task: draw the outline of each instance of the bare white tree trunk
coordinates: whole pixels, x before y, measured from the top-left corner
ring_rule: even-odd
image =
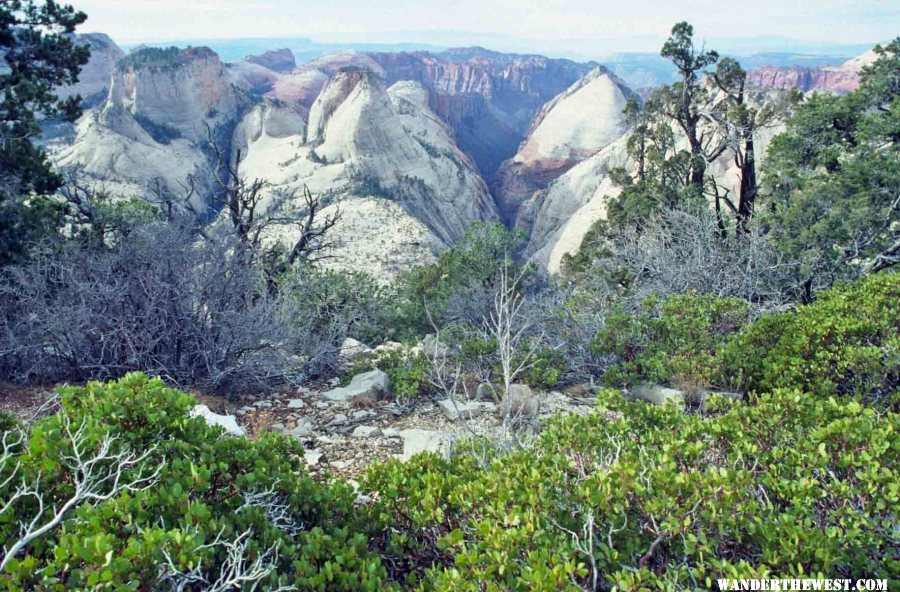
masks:
[[[155,450],[155,446],[138,455],[128,450],[114,451],[118,437],[106,433],[97,445],[91,444],[85,420],[76,429],[68,415],[65,411],[60,413],[62,430],[67,441],[66,450],[61,453],[61,462],[69,474],[74,489],[66,499],[53,503],[46,491],[42,491],[41,475],[31,478],[21,475],[21,482],[11,491],[6,499],[0,500],[0,515],[13,510],[19,502],[26,498],[32,498],[38,507],[30,517],[21,518],[18,524],[19,536],[4,546],[0,569],[1,573],[8,562],[33,541],[57,528],[65,519],[69,512],[83,503],[96,504],[112,498],[126,491],[139,491],[152,486],[158,478],[162,464],[147,472],[142,465]],[[14,462],[8,476],[0,484],[0,491],[4,490],[20,477],[21,465],[15,454],[25,442],[24,434],[13,435],[7,433],[3,435],[0,457],[0,470]],[[136,474],[128,475],[134,469]]]

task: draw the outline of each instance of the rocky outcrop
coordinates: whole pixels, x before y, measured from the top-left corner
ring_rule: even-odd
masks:
[[[340,208],[342,217],[333,234],[340,246],[327,265],[368,271],[378,279],[387,280],[407,266],[431,260],[435,254],[460,239],[472,222],[496,217],[496,211],[486,185],[467,156],[458,149],[448,126],[429,108],[427,90],[416,82],[401,82],[387,89],[377,73],[358,68],[347,68],[333,75],[310,108],[306,137],[295,135],[282,138],[262,137],[250,143],[242,167],[247,175],[269,179],[276,189],[297,190],[306,185],[314,192],[327,195],[333,204],[326,213]]]
[[[542,191],[554,180],[578,163],[602,150],[620,138],[627,129],[622,112],[628,99],[636,96],[621,81],[602,67],[597,67],[547,103],[536,117],[526,138],[515,155],[501,166],[494,183],[494,193],[502,215],[518,228],[528,231],[538,222]]]
[[[627,166],[629,161],[625,144],[627,140],[624,136],[593,156],[577,164],[550,184],[545,190],[539,190],[520,206],[520,216],[533,221],[532,229],[525,253],[543,269],[556,274],[565,254],[577,252],[585,235],[596,221],[605,217],[607,200],[618,194],[619,189],[611,183],[607,173],[613,168]]]
[[[546,102],[591,70],[591,65],[533,55],[504,54],[477,48],[462,48],[439,53],[421,52],[376,53],[369,54],[382,69],[388,83],[404,80],[418,81],[430,91],[430,105],[454,131],[459,147],[474,161],[485,176],[492,176],[502,161],[513,155],[528,129],[534,116]]]
[[[291,71],[297,66],[294,54],[291,50],[286,48],[264,52],[264,54],[247,56],[244,61],[259,65],[273,71],[282,73]]]
[[[206,141],[208,126],[213,128],[235,121],[240,107],[240,97],[226,75],[224,66],[216,53],[207,48],[188,48],[175,53],[162,50],[158,58],[144,50],[133,53],[116,68],[108,101],[129,111],[138,119],[146,121],[152,126],[165,127],[175,131],[182,137],[194,142]]]
[[[81,96],[84,105],[90,107],[102,102],[108,94],[111,78],[117,63],[125,54],[110,37],[101,33],[89,33],[76,35],[75,42],[80,45],[86,45],[90,50],[90,57],[88,63],[83,66],[80,73],[76,84],[56,89],[56,95],[63,99],[77,94]]]
[[[859,75],[861,68],[875,61],[877,55],[873,50],[839,65],[833,66],[807,67],[793,66],[767,66],[748,72],[748,80],[751,84],[781,90],[796,88],[804,92],[815,91],[823,91],[838,94],[844,94],[855,91],[859,85]]]

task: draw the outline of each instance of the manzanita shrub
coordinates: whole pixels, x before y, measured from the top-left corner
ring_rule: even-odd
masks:
[[[555,416],[529,444],[475,440],[461,444],[449,460],[430,453],[371,466],[361,485],[371,500],[359,506],[353,486],[339,479],[313,480],[306,471],[301,442],[268,432],[253,440],[231,437],[189,414],[194,398],[138,373],[115,382],[62,389],[57,410],[26,426],[1,416],[0,485],[0,590],[184,590],[402,590],[438,591],[710,589],[718,578],[778,577],[887,578],[893,587],[900,578],[898,509],[900,505],[900,423],[897,405],[899,275],[881,274],[825,292],[812,304],[750,322],[745,304],[706,296],[686,295],[649,303],[647,318],[622,320],[623,333],[607,332],[600,341],[622,348],[621,378],[669,380],[687,372],[698,383],[736,380],[750,396],[741,401],[713,396],[697,411],[626,401],[617,390],[601,390],[595,410],[586,416]],[[64,506],[85,479],[85,467],[102,451],[103,460],[89,469],[95,475],[118,475],[70,507]],[[33,520],[39,527],[62,508],[61,520],[16,549]],[[116,482],[139,485],[105,497]],[[124,457],[120,473],[108,472]]]
[[[719,577],[900,577],[900,560],[896,545],[900,484],[898,473],[900,416],[892,412],[880,413],[855,401],[816,396],[796,390],[779,390],[746,404],[716,397],[705,415],[686,414],[674,408],[626,402],[615,390],[601,393],[595,413],[584,417],[558,417],[547,426],[536,444],[509,454],[480,443],[449,461],[425,454],[405,464],[393,461],[370,471],[367,483],[382,499],[382,520],[392,525],[386,553],[416,576],[418,590],[651,590],[712,589]]]
[[[377,553],[369,549],[368,534],[378,527],[354,507],[355,493],[345,482],[323,483],[312,481],[305,469],[299,441],[268,433],[256,440],[227,437],[220,428],[208,427],[203,419],[187,416],[194,403],[192,396],[166,387],[161,380],[134,373],[117,382],[61,390],[61,412],[36,422],[28,432],[28,439],[0,469],[0,507],[11,498],[21,482],[36,483],[48,512],[72,495],[73,476],[66,466],[73,454],[68,433],[83,429],[85,459],[93,457],[107,433],[115,436],[110,453],[128,450],[147,455],[138,466],[127,468],[123,480],[142,470],[146,476],[159,469],[158,476],[149,486],[97,503],[89,499],[72,509],[59,527],[38,538],[8,563],[0,578],[0,590],[207,590],[229,563],[228,547],[215,541],[243,543],[245,568],[259,560],[259,567],[270,572],[255,589],[274,589],[287,585],[302,590],[383,590],[392,588]],[[26,496],[0,515],[0,541],[12,542],[20,535],[20,523],[34,517],[37,497]],[[194,568],[200,578],[183,588],[177,587]],[[17,466],[17,476],[7,483],[4,478]]]
[[[883,272],[821,293],[813,303],[801,306],[791,313],[766,315],[741,331],[729,344],[724,354],[728,374],[738,379],[741,390],[762,392],[781,387],[795,387],[825,395],[856,396],[898,408],[900,381],[900,273]]]

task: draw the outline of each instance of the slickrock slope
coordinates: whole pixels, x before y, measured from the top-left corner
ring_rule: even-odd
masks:
[[[492,176],[502,161],[512,156],[526,133],[535,115],[547,101],[572,84],[591,69],[592,65],[534,55],[503,54],[478,48],[451,49],[437,54],[424,52],[372,53],[370,57],[378,63],[389,83],[405,80],[420,81],[430,92],[429,102],[432,110],[453,128],[458,146],[472,158],[486,177]]]
[[[212,186],[213,180],[205,149],[210,128],[217,137],[229,137],[243,99],[216,54],[204,47],[179,51],[162,50],[152,53],[139,52],[120,61],[112,75],[108,97],[101,105],[85,114],[77,125],[74,143],[52,153],[60,167],[77,167],[123,197],[149,197],[148,186],[158,180],[175,191],[191,176],[196,179],[199,191],[196,199],[202,201],[204,192]]]
[[[755,85],[783,90],[797,88],[803,92],[816,91],[824,91],[840,94],[845,94],[856,90],[859,85],[859,73],[863,67],[875,61],[877,54],[872,50],[837,66],[805,67],[786,67],[768,66],[750,71],[748,75],[748,81]]]
[[[431,260],[433,255],[459,239],[472,222],[496,217],[496,212],[486,186],[467,157],[453,144],[451,131],[428,107],[428,92],[416,82],[403,82],[386,89],[382,80],[372,71],[350,68],[338,72],[329,81],[310,109],[306,138],[301,134],[279,137],[264,133],[250,142],[241,168],[247,176],[269,178],[276,190],[297,191],[304,185],[333,203],[326,212],[339,208],[344,214],[334,233],[339,245],[334,258],[325,263],[334,267],[368,271],[385,280],[413,263]]]
[[[622,112],[628,99],[635,96],[621,81],[602,67],[597,67],[544,106],[534,121],[526,139],[513,157],[502,165],[495,180],[494,194],[503,216],[520,228],[530,231],[541,208],[542,191],[555,179],[580,162],[606,148],[625,133],[626,126]]]
[[[137,117],[147,120],[158,126],[173,128],[185,138],[194,142],[207,140],[207,126],[215,127],[235,121],[239,108],[239,96],[226,75],[224,66],[217,55],[209,48],[188,48],[164,59],[142,62],[136,59],[125,60],[115,72],[113,85],[115,92],[110,93],[109,101],[121,105]]]
[[[608,199],[617,195],[620,190],[609,181],[608,173],[611,168],[627,166],[626,136],[623,136],[594,155],[572,167],[543,190],[537,192],[523,207],[523,217],[533,220],[533,226],[525,254],[541,267],[552,274],[558,272],[562,258],[566,253],[576,253],[584,237],[594,222],[605,217]]]
[[[81,70],[78,84],[57,89],[56,93],[61,98],[66,98],[78,94],[82,97],[84,104],[89,106],[98,104],[105,99],[109,89],[112,75],[118,62],[125,54],[110,37],[100,32],[76,35],[76,43],[89,46],[91,53],[89,61]]]

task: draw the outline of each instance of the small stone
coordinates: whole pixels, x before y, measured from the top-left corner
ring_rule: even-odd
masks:
[[[484,404],[477,402],[471,402],[457,401],[450,399],[446,399],[438,402],[438,406],[447,418],[452,421],[460,419],[471,419],[480,415],[485,411]]]
[[[337,469],[346,469],[351,464],[347,461],[339,460],[335,461],[332,461],[329,465]]]
[[[297,423],[297,425],[292,429],[286,432],[286,434],[298,438],[303,438],[313,435],[314,427],[311,421],[307,418],[301,418]]]
[[[267,400],[261,400],[253,403],[254,406],[262,408],[270,408],[272,405],[271,401]]]
[[[292,399],[288,402],[287,409],[301,409],[305,407],[305,402],[301,399]]]
[[[402,456],[403,460],[407,460],[415,454],[422,452],[436,452],[448,459],[451,454],[455,437],[452,433],[431,431],[419,429],[408,429],[400,432],[401,439],[403,437],[404,446]]]
[[[208,406],[202,404],[194,406],[189,415],[192,417],[202,417],[208,425],[221,427],[230,435],[238,437],[245,435],[245,431],[237,424],[236,417],[232,415],[223,415],[217,414],[211,411]]]
[[[273,431],[282,431],[286,428],[285,427],[283,423],[273,423],[269,428]]]
[[[390,427],[392,428],[386,428],[382,430],[383,436],[390,438],[396,438],[400,437],[400,430],[396,428]]]
[[[369,438],[379,436],[381,431],[378,427],[372,426],[367,426],[361,425],[356,427],[352,433],[352,436],[356,438]]]
[[[351,414],[351,418],[355,420],[360,419],[371,417],[376,414],[370,411],[360,410],[361,411],[356,411]]]
[[[316,466],[325,454],[320,451],[315,449],[310,450],[306,450],[304,454],[304,459],[306,463],[310,466]]]

